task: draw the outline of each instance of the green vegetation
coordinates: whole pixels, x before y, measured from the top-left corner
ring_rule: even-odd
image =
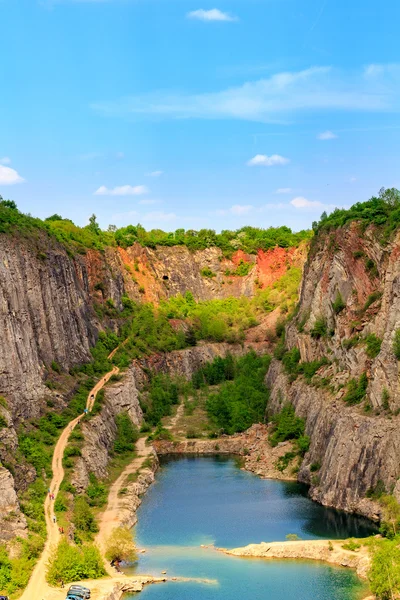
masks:
[[[137,558],[136,548],[133,540],[132,531],[127,527],[119,527],[114,529],[110,536],[106,542],[105,556],[111,563],[115,561],[121,562],[122,561],[130,563],[134,562]]]
[[[25,588],[27,584],[34,566],[44,547],[44,541],[40,536],[31,534],[26,540],[18,539],[14,551],[14,557],[10,558],[4,545],[0,545],[0,593],[7,594],[13,594]]]
[[[400,329],[396,329],[393,340],[393,350],[394,354],[398,361],[399,359],[400,361]]]
[[[254,265],[251,263],[243,261],[245,260],[240,260],[240,261],[236,269],[232,271],[228,269],[224,273],[226,277],[233,276],[238,276],[243,277],[248,275]]]
[[[139,433],[137,427],[133,425],[132,421],[127,413],[120,413],[115,417],[115,421],[117,428],[117,433],[114,445],[114,453],[121,454],[128,452],[134,452],[136,442],[139,438]]]
[[[206,404],[208,414],[212,422],[223,432],[230,434],[247,430],[254,423],[263,421],[268,397],[268,392],[264,384],[265,375],[271,360],[269,356],[257,356],[254,352],[250,352],[244,356],[234,360],[234,375],[233,380],[222,381],[218,392],[209,394]],[[231,378],[232,374],[230,364],[231,359],[228,359],[227,375]]]
[[[333,303],[332,302],[332,307],[336,315],[337,314],[338,314],[346,308],[346,304],[344,301],[342,296],[339,291],[337,291],[335,299]]]
[[[282,408],[281,412],[275,415],[272,420],[274,426],[273,431],[269,437],[269,441],[273,447],[278,445],[278,443],[288,440],[299,440],[302,447],[308,447],[309,443],[309,437],[304,435],[305,425],[304,420],[296,416],[294,406],[289,403]],[[308,440],[307,444],[303,443]]]
[[[172,406],[178,404],[179,400],[179,395],[184,391],[185,383],[164,374],[151,375],[149,386],[141,396],[140,403],[146,423],[155,426],[159,425],[162,418],[171,414]]]
[[[369,358],[375,358],[379,353],[381,348],[382,340],[372,333],[372,334],[367,335],[364,339],[365,344],[366,342],[366,353]]]
[[[365,311],[374,303],[382,297],[382,292],[377,290],[377,291],[372,292],[367,298],[365,303],[363,307],[363,311]]]
[[[368,385],[368,380],[367,375],[364,371],[360,376],[359,380],[351,379],[348,384],[347,392],[343,398],[345,402],[349,405],[354,405],[358,404],[364,400],[366,393]]]
[[[61,582],[68,583],[88,579],[96,579],[106,575],[99,550],[94,544],[85,544],[80,547],[68,544],[67,540],[62,540],[50,558],[47,575],[47,581],[52,585],[59,586]]]
[[[216,277],[216,273],[211,270],[210,268],[206,267],[205,267],[201,269],[200,274],[204,277],[208,278],[212,278]]]
[[[400,224],[400,191],[394,188],[388,189],[381,188],[378,197],[373,197],[366,202],[353,205],[350,209],[335,209],[328,217],[325,212],[321,217],[320,221],[313,223],[313,230],[318,234],[341,227],[350,222],[359,221],[364,228],[370,225],[375,225],[383,243],[387,242]]]
[[[353,539],[349,539],[346,543],[342,545],[342,548],[346,550],[352,551],[354,552],[361,548],[361,544],[357,542]]]
[[[372,557],[372,562],[369,574],[369,580],[371,591],[378,599],[385,600],[390,600],[398,596],[400,592],[400,553],[399,540],[382,540],[375,542],[372,548],[373,552]]]
[[[310,331],[311,337],[318,339],[322,337],[326,337],[327,333],[327,323],[325,318],[321,316],[316,319],[314,325]]]
[[[319,360],[308,362],[304,362],[300,363],[300,350],[296,347],[294,347],[290,350],[282,353],[280,357],[284,366],[286,372],[290,377],[291,381],[294,381],[299,375],[303,375],[307,382],[307,383],[311,383],[314,376],[319,369],[323,366],[329,364],[328,358],[324,357]]]
[[[139,224],[135,226],[131,225],[118,229],[111,225],[106,232],[101,230],[94,214],[90,217],[89,224],[84,227],[78,227],[71,220],[63,218],[59,215],[53,215],[44,220],[20,213],[14,201],[4,200],[0,197],[0,233],[7,232],[17,232],[21,235],[32,235],[42,231],[66,246],[68,250],[72,252],[84,253],[89,249],[103,250],[107,246],[114,246],[118,245],[125,248],[137,243],[144,247],[185,245],[190,251],[200,250],[211,247],[217,247],[221,249],[225,256],[231,256],[235,251],[240,249],[247,253],[256,253],[258,249],[267,250],[276,246],[284,248],[296,247],[303,241],[311,239],[312,231],[301,231],[295,234],[287,227],[272,228],[265,229],[250,227],[244,227],[235,231],[224,230],[218,235],[214,230],[204,229],[199,231],[179,229],[174,232],[167,232],[157,229],[147,231]]]

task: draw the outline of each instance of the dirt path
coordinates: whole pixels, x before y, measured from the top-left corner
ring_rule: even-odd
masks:
[[[145,438],[140,438],[137,443],[136,448],[138,456],[127,466],[118,478],[112,485],[109,491],[107,507],[101,516],[99,524],[99,532],[95,539],[104,555],[106,542],[112,531],[116,528],[121,525],[124,519],[125,509],[124,504],[126,501],[124,498],[119,496],[119,492],[125,485],[126,480],[130,474],[134,474],[142,465],[147,458],[152,455],[153,450],[152,446],[146,446]],[[111,576],[115,576],[115,572],[106,560],[104,565]]]
[[[51,548],[57,545],[61,538],[55,518],[53,508],[54,502],[50,497],[50,492],[46,498],[44,506],[47,535],[46,543],[42,554],[34,569],[28,584],[22,595],[20,600],[44,600],[50,593],[51,589],[46,582],[45,578],[46,572],[46,566],[50,557]],[[70,434],[86,413],[83,413],[68,424],[68,425],[63,431],[56,444],[52,461],[52,469],[53,475],[49,489],[52,495],[56,498],[61,484],[64,477],[64,470],[62,464],[65,449],[67,445]],[[119,367],[114,367],[111,371],[101,378],[101,379],[88,394],[86,409],[90,411],[93,407],[97,395],[111,377],[119,372]]]

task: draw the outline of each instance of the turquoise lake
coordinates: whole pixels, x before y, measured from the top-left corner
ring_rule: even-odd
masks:
[[[252,543],[286,540],[286,534],[296,534],[303,539],[340,538],[352,536],[362,537],[376,532],[367,520],[324,508],[308,499],[304,487],[296,483],[261,479],[238,468],[234,459],[213,457],[180,458],[162,461],[154,483],[145,496],[138,512],[138,523],[135,533],[138,546],[147,550],[141,555],[134,572],[158,575],[166,569],[168,576],[197,577],[216,581],[208,584],[174,582],[149,586],[141,593],[142,600],[241,600],[245,598],[279,600],[352,600],[361,597],[365,589],[352,571],[309,561],[271,561],[230,557],[199,546],[213,544],[218,547],[237,547]]]

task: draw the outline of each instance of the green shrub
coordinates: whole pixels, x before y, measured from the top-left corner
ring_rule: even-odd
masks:
[[[290,463],[296,456],[296,452],[288,452],[283,455],[284,456],[279,457],[276,464],[276,468],[281,472],[282,472],[288,467]]]
[[[55,372],[59,374],[61,373],[61,368],[59,364],[55,361],[53,360],[51,363],[51,369]]]
[[[311,337],[318,339],[322,337],[326,337],[327,333],[327,323],[325,318],[321,316],[321,317],[317,318],[312,329],[310,330]]]
[[[72,519],[75,526],[78,531],[87,534],[95,533],[99,530],[95,518],[87,501],[84,497],[77,497],[74,502],[73,517]]]
[[[319,471],[321,467],[321,464],[318,462],[314,462],[316,463],[312,463],[310,467],[310,471],[313,472]]]
[[[360,403],[365,397],[368,385],[368,379],[365,371],[360,377],[358,381],[355,379],[350,380],[348,384],[348,388],[347,392],[344,397],[344,401],[349,405],[355,405]]]
[[[346,550],[349,550],[354,552],[360,548],[361,548],[361,544],[357,542],[353,539],[349,539],[346,543],[342,545],[342,548]]]
[[[346,308],[346,304],[343,299],[343,298],[338,290],[334,301],[332,304],[332,307],[336,315],[337,314],[338,314]]]
[[[52,585],[59,586],[61,582],[68,583],[89,579],[96,579],[102,577],[106,574],[99,549],[94,544],[85,544],[81,547],[70,545],[64,538],[55,550],[53,550],[48,564],[47,579],[48,583]]]
[[[4,416],[0,414],[0,429],[8,427],[8,425],[7,421]]]
[[[382,292],[378,291],[375,291],[371,293],[367,298],[363,308],[364,311],[368,309],[371,305],[382,297]]]
[[[132,422],[128,414],[124,412],[115,416],[115,421],[117,429],[117,434],[114,443],[114,453],[121,454],[128,452],[133,452],[135,448],[135,445],[139,437],[139,433],[137,427]]]
[[[94,506],[101,507],[105,505],[107,501],[107,491],[106,487],[103,483],[99,482],[94,473],[89,473],[89,484],[86,491],[86,495],[90,506]]]
[[[381,348],[382,340],[372,333],[372,334],[367,335],[364,339],[365,342],[367,347],[366,349],[366,353],[369,358],[375,358],[379,353]]]
[[[202,277],[211,278],[212,278],[216,277],[216,273],[211,270],[211,269],[207,267],[203,267],[200,272]]]
[[[117,527],[112,532],[108,539],[106,541],[106,546],[105,555],[108,561],[112,562],[115,561],[131,563],[138,559],[132,533],[128,527]]]
[[[394,354],[398,361],[399,359],[400,361],[400,329],[396,329],[393,340],[393,350]]]
[[[304,419],[297,417],[295,413],[295,410],[292,404],[286,404],[281,411],[272,418],[274,426],[272,434],[269,436],[269,440],[272,446],[276,446],[279,443],[288,440],[300,438],[304,434],[305,424]]]
[[[372,547],[372,561],[368,576],[371,592],[378,598],[382,600],[390,600],[397,597],[400,592],[400,549],[398,539],[394,540],[375,540]]]
[[[389,410],[390,406],[389,404],[390,396],[389,392],[387,388],[383,388],[381,396],[382,408],[385,410]]]

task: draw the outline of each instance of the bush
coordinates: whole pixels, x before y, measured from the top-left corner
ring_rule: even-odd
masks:
[[[327,325],[326,320],[325,318],[321,316],[321,317],[317,318],[312,329],[310,330],[311,337],[318,339],[322,337],[326,337],[327,333]]]
[[[121,454],[134,451],[136,443],[139,437],[139,433],[137,427],[132,422],[128,414],[124,412],[115,416],[115,421],[117,428],[117,434],[114,443],[114,453]]]
[[[358,381],[354,379],[350,380],[347,392],[344,397],[344,401],[349,405],[355,405],[360,403],[365,397],[368,385],[368,379],[365,371],[360,377]]]
[[[385,540],[377,541],[376,539],[372,547],[372,558],[371,567],[368,576],[371,592],[378,598],[382,600],[390,600],[398,596],[400,589],[400,551],[398,539],[393,541]]]
[[[120,562],[122,561],[131,563],[138,559],[132,533],[131,530],[126,527],[119,527],[114,529],[106,542],[105,557],[111,562],[117,561]]]
[[[363,310],[366,311],[371,305],[382,297],[382,292],[378,291],[374,291],[376,292],[373,292],[368,296],[364,305]]]
[[[338,314],[346,308],[346,304],[343,299],[339,291],[338,290],[334,301],[332,304],[332,307],[336,315],[337,314]]]
[[[84,533],[88,534],[95,533],[99,530],[94,516],[87,501],[84,497],[77,497],[74,503],[73,518],[73,522],[77,530]]]
[[[102,577],[106,574],[99,549],[94,544],[86,544],[81,547],[71,545],[63,538],[55,550],[52,551],[48,565],[48,569],[46,578],[49,584],[59,586],[61,582],[68,583],[88,579],[96,579]]]
[[[304,434],[305,424],[304,420],[296,416],[294,408],[292,404],[286,404],[281,411],[273,417],[274,428],[273,433],[269,436],[269,440],[272,446],[275,446],[279,443],[288,440],[300,438]]]
[[[321,467],[321,464],[318,462],[314,463],[312,463],[310,467],[310,471],[313,472],[319,471]]]
[[[369,358],[374,358],[379,354],[381,349],[382,339],[378,338],[374,333],[367,335],[364,340],[366,344],[367,348],[366,349],[366,353]]]
[[[202,277],[211,278],[212,278],[216,277],[216,273],[211,270],[211,269],[207,267],[203,267],[200,272]]]
[[[394,354],[398,361],[399,359],[400,361],[400,329],[397,329],[395,332],[393,342],[393,350]]]
[[[346,543],[342,545],[342,547],[343,549],[355,552],[357,550],[361,547],[361,544],[356,542],[354,539],[349,539]]]

